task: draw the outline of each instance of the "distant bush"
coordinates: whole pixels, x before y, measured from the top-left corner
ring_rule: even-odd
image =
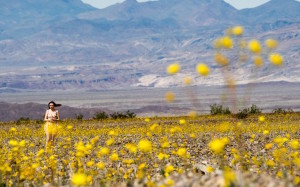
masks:
[[[282,108],[277,108],[273,110],[272,113],[277,114],[283,114],[295,112],[291,109],[288,109],[286,110]]]
[[[223,106],[222,105],[212,104],[214,105],[210,105],[210,114],[213,115],[227,114],[231,114],[231,112],[228,107],[227,107],[223,109]]]
[[[262,113],[262,109],[258,108],[257,106],[253,104],[249,110],[249,114],[258,114]]]
[[[99,120],[101,120],[109,118],[108,114],[107,114],[103,111],[104,112],[97,113],[95,114],[94,119]]]
[[[128,109],[128,111],[124,113],[120,112],[115,112],[111,114],[110,115],[111,118],[114,119],[121,119],[128,118],[132,118],[136,117],[136,114],[134,112],[130,112]]]
[[[239,119],[243,119],[247,118],[249,114],[258,114],[262,113],[262,109],[258,108],[257,106],[253,104],[250,108],[245,108],[239,111],[236,115],[237,118]]]
[[[16,121],[16,125],[20,125],[20,124],[25,122],[25,123],[30,121],[30,118],[27,117],[27,118],[22,117],[20,118]]]
[[[83,115],[81,114],[76,114],[76,119],[78,120],[82,120],[83,119]]]
[[[245,109],[239,111],[236,115],[237,118],[240,119],[244,119],[248,117],[250,109],[249,111],[249,108],[245,108]]]
[[[128,110],[126,113],[127,117],[130,118],[135,118],[136,116],[136,114],[135,113]]]

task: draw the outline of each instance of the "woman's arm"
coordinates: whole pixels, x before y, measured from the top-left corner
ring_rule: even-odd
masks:
[[[60,119],[58,109],[57,111],[57,119],[55,120],[59,121]]]
[[[49,121],[48,116],[48,109],[45,114],[44,121]]]

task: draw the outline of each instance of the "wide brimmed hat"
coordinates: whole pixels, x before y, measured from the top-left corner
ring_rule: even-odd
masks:
[[[54,105],[54,107],[59,107],[63,105],[61,104],[57,104],[53,101],[50,101],[48,104],[48,108],[50,108],[50,103],[53,103]]]

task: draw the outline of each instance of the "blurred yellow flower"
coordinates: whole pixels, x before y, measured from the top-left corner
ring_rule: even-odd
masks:
[[[267,149],[271,149],[273,145],[272,143],[269,143],[265,145],[266,150]]]
[[[151,131],[155,131],[158,126],[158,124],[154,123],[156,124],[153,124],[150,128]]]
[[[228,49],[232,48],[233,47],[233,43],[232,39],[228,36],[223,36],[225,37],[220,38],[220,41],[223,48]]]
[[[169,148],[170,147],[170,143],[168,141],[164,141],[161,145],[162,148]]]
[[[138,145],[138,149],[143,152],[147,152],[145,153],[149,152],[152,152],[152,145],[150,141],[146,139],[143,139],[139,141]]]
[[[298,150],[299,148],[299,144],[298,140],[291,140],[289,145],[290,145],[291,148],[295,150]]]
[[[110,160],[114,162],[119,160],[119,157],[117,153],[113,153],[109,158]]]
[[[265,44],[267,48],[272,49],[276,48],[278,45],[278,41],[277,41],[273,39],[267,39],[266,41],[265,39]]]
[[[98,168],[102,170],[105,168],[105,164],[103,162],[99,162],[96,164],[97,168]]]
[[[261,46],[259,41],[257,40],[251,40],[250,42],[249,40],[248,46],[249,50],[254,53],[257,54],[261,53]]]
[[[259,120],[260,122],[264,122],[265,121],[265,117],[263,116],[259,116]]]
[[[209,148],[216,154],[220,154],[224,152],[224,150],[225,146],[229,143],[229,139],[227,138],[223,138],[221,139],[216,139],[210,142],[209,144]]]
[[[10,144],[8,145],[14,146],[18,146],[19,145],[18,141],[14,140],[10,140],[8,143]]]
[[[173,186],[174,185],[174,181],[171,179],[167,179],[166,184],[168,186]]]
[[[175,170],[173,166],[171,165],[167,165],[169,166],[166,166],[164,170],[166,173],[170,173],[174,171]]]
[[[77,173],[73,175],[71,180],[74,185],[79,186],[85,186],[87,183],[87,176],[85,174],[81,173]]]
[[[236,26],[232,28],[232,34],[236,35],[237,36],[241,36],[243,34],[244,30],[242,26]]]
[[[179,122],[179,124],[183,125],[186,124],[186,120],[184,119],[180,119]]]
[[[275,162],[272,160],[267,160],[266,163],[267,166],[270,167],[274,167],[275,166]]]
[[[172,92],[168,92],[165,94],[165,98],[167,102],[173,102],[175,98],[175,94]]]
[[[167,73],[171,75],[173,75],[179,72],[180,70],[180,64],[178,63],[172,63],[174,64],[170,64],[167,68]]]
[[[181,157],[185,157],[187,153],[186,154],[186,149],[184,148],[179,148],[177,151],[177,155]]]
[[[227,166],[224,170],[224,174],[223,172],[224,178],[224,184],[225,182],[224,186],[229,187],[229,186],[233,186],[234,181],[235,183],[236,178],[235,173],[228,167]]]
[[[125,145],[125,148],[131,153],[136,153],[137,151],[137,146],[135,144],[129,143]]]
[[[183,84],[190,85],[192,82],[192,78],[187,76],[188,77],[185,77],[183,82],[185,83]]]
[[[215,169],[210,166],[207,166],[206,169],[208,173],[212,173],[214,170]]]
[[[114,138],[111,138],[106,141],[106,145],[109,146],[113,144],[114,144],[115,141]]]
[[[205,64],[201,63],[197,65],[196,69],[199,74],[203,76],[205,76],[209,75],[210,71],[210,68]]]
[[[103,155],[107,155],[111,152],[110,151],[108,148],[104,147],[100,149],[100,154]]]
[[[229,59],[225,56],[220,53],[215,53],[215,60],[219,65],[224,66],[229,64]]]
[[[94,161],[88,161],[86,164],[87,167],[90,167],[94,165]]]
[[[263,133],[264,135],[268,135],[269,133],[269,131],[268,130],[264,130]]]
[[[16,132],[18,130],[14,127],[10,128],[9,132]]]
[[[263,65],[263,58],[260,56],[257,55],[253,57],[253,61],[256,67],[262,67]]]
[[[269,56],[269,60],[273,65],[277,66],[281,66],[283,63],[283,58],[280,54],[276,53],[271,53]]]
[[[143,163],[139,165],[138,168],[139,170],[143,170],[146,166],[146,165],[147,164]]]

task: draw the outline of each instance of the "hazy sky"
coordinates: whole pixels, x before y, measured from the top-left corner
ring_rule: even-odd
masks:
[[[238,9],[247,8],[251,8],[260,5],[269,1],[270,0],[224,0],[229,3]],[[104,8],[108,6],[119,2],[123,2],[125,0],[82,0],[82,1],[98,8]],[[136,0],[139,2],[145,2],[150,0]]]

